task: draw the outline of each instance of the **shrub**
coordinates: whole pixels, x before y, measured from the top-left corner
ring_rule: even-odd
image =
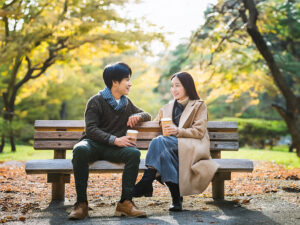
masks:
[[[238,123],[239,141],[241,147],[247,145],[252,147],[261,148],[265,148],[266,145],[268,145],[272,148],[280,138],[281,136],[285,136],[289,133],[286,125],[284,121],[274,120],[268,120],[253,118],[249,119],[239,118],[223,118],[222,121],[235,121]]]

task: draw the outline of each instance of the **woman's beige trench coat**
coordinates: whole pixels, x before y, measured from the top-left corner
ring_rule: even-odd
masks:
[[[203,100],[189,100],[180,118],[178,129],[178,146],[179,168],[179,187],[181,196],[196,194],[203,192],[209,184],[218,168],[218,164],[211,159],[210,152],[210,143],[207,128],[207,108]],[[161,108],[156,120],[160,121],[161,118],[166,117],[172,118],[172,113],[175,100],[173,100]]]

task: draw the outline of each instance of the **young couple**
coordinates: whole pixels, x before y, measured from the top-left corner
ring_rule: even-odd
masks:
[[[205,190],[219,166],[211,160],[207,127],[207,109],[205,103],[198,96],[192,76],[185,72],[176,73],[171,78],[171,90],[174,100],[163,106],[160,110],[156,120],[160,121],[164,117],[171,117],[173,123],[167,129],[170,136],[160,136],[152,140],[147,153],[146,160],[147,169],[139,182],[135,184],[138,173],[140,158],[140,152],[126,134],[128,128],[133,127],[139,122],[151,120],[151,116],[133,104],[127,96],[132,85],[130,80],[132,73],[131,68],[124,63],[120,62],[104,67],[103,78],[107,87],[88,100],[85,112],[85,120],[86,126],[85,131],[79,143],[74,146],[72,159],[77,196],[77,201],[69,215],[69,219],[85,219],[88,215],[87,184],[89,173],[89,163],[99,160],[105,160],[117,163],[125,163],[122,179],[122,190],[121,199],[117,204],[115,216],[145,217],[147,213],[138,209],[132,200],[133,197],[152,196],[153,190],[152,184],[155,179],[168,186],[172,197],[172,204],[169,211],[182,211],[183,196],[201,193]]]

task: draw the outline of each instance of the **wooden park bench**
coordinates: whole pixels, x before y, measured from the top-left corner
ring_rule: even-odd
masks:
[[[71,159],[66,159],[66,150],[72,150],[84,130],[85,124],[83,120],[35,120],[34,149],[39,150],[54,150],[54,159],[40,160],[31,160],[26,163],[26,174],[47,174],[47,182],[52,184],[52,200],[56,200],[63,201],[65,193],[65,183],[70,183],[70,175],[73,171]],[[214,199],[224,199],[224,181],[231,179],[231,172],[253,172],[253,162],[247,159],[221,159],[221,151],[237,151],[239,147],[238,139],[237,122],[225,122],[209,121],[208,126],[210,141],[210,148],[212,157],[220,166],[212,182],[212,195]],[[139,130],[137,143],[137,147],[142,150],[146,150],[151,140],[155,137],[161,134],[161,129],[158,122],[146,122],[140,123],[136,129]],[[104,161],[97,161],[90,165],[90,173],[109,173],[122,172],[125,164],[117,164]],[[141,173],[146,168],[142,159],[139,168]]]

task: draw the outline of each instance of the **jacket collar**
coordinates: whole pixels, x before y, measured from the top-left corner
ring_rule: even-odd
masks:
[[[182,114],[179,122],[179,126],[178,127],[182,128],[188,119],[195,106],[197,102],[203,102],[203,100],[199,99],[201,100],[189,100],[189,101],[186,106]],[[176,100],[171,100],[168,104],[167,103],[166,110],[171,117],[172,117],[172,113],[175,101]]]
[[[178,127],[182,128],[189,117],[194,108],[196,101],[197,100],[189,100],[189,101],[186,106],[180,118],[179,125]]]

